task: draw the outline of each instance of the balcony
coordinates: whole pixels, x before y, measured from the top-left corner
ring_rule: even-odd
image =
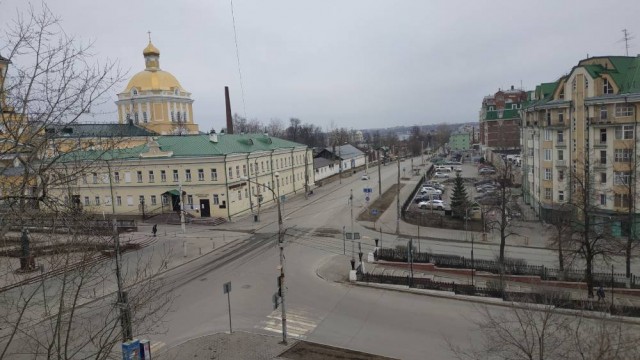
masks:
[[[608,144],[606,140],[596,139],[593,144],[593,147],[596,148],[605,148],[609,145]]]
[[[612,119],[608,117],[603,117],[605,118],[599,117],[588,117],[589,124],[593,126],[605,126],[613,123]]]
[[[601,161],[601,159],[597,159],[593,161],[593,167],[597,169],[606,169],[607,167],[606,158],[605,161]]]
[[[558,167],[566,167],[567,165],[565,160],[556,160],[555,162],[555,166]]]
[[[561,141],[560,140],[556,141],[556,144],[555,144],[557,148],[566,148],[566,144],[567,145],[565,141],[563,140]]]

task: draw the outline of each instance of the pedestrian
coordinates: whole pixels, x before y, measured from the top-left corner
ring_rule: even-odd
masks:
[[[602,286],[602,284],[597,290],[598,302],[603,301],[604,301],[605,297],[605,292]]]
[[[157,229],[157,224],[154,224],[152,228],[152,232],[154,237],[156,237]]]

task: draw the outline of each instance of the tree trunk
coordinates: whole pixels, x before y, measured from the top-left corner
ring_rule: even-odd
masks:
[[[564,272],[564,268],[563,249],[562,243],[563,241],[562,236],[562,232],[560,231],[558,235],[558,251],[559,269],[562,274]]]
[[[585,278],[587,286],[588,296],[589,298],[593,298],[594,294],[593,293],[594,284],[593,284],[592,263],[592,256],[588,255],[585,258],[586,261]]]

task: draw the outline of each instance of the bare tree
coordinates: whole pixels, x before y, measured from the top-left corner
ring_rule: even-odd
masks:
[[[480,319],[476,321],[476,326],[482,336],[482,341],[465,348],[447,341],[449,347],[458,359],[503,359],[508,360],[519,359],[574,360],[599,359],[606,360],[639,358],[640,352],[636,344],[640,338],[640,330],[637,325],[630,325],[619,320],[609,319],[603,315],[591,314],[591,318],[586,317],[587,314],[578,312],[574,315],[560,314],[555,307],[559,298],[551,298],[547,305],[521,303],[507,308],[490,308],[486,306],[479,307]]]
[[[0,159],[11,159],[11,163],[3,163],[0,217],[2,224],[0,262],[0,300],[4,306],[0,310],[0,358],[10,358],[18,353],[33,358],[43,357],[60,359],[79,358],[105,359],[113,357],[114,345],[121,340],[121,310],[112,295],[116,287],[116,275],[112,268],[120,242],[110,227],[82,212],[80,201],[73,196],[73,187],[98,165],[104,153],[117,150],[117,140],[96,138],[89,140],[68,139],[56,132],[70,128],[94,108],[110,98],[106,95],[123,79],[116,62],[101,63],[93,57],[91,44],[84,44],[66,34],[60,26],[60,20],[42,3],[42,10],[31,7],[26,14],[19,13],[5,30],[0,51],[12,62],[0,96],[7,103],[2,105],[2,124]],[[128,292],[127,316],[135,322],[134,331],[145,331],[153,327],[168,309],[170,298],[164,296],[155,274],[165,265],[162,258],[135,259],[125,256],[119,290]],[[15,235],[26,227],[35,228],[36,232],[29,237]],[[41,277],[34,281],[33,270],[42,271]],[[123,243],[123,250],[134,249],[136,245]],[[22,247],[18,253],[13,248],[17,243]]]
[[[283,123],[280,119],[276,118],[272,118],[267,126],[267,131],[271,136],[278,137],[282,137],[284,133],[284,127]]]

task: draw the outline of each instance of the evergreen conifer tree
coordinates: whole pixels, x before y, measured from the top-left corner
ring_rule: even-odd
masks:
[[[451,205],[452,213],[454,217],[463,217],[469,202],[468,195],[465,188],[463,179],[458,172],[455,179],[454,186],[451,198]]]

